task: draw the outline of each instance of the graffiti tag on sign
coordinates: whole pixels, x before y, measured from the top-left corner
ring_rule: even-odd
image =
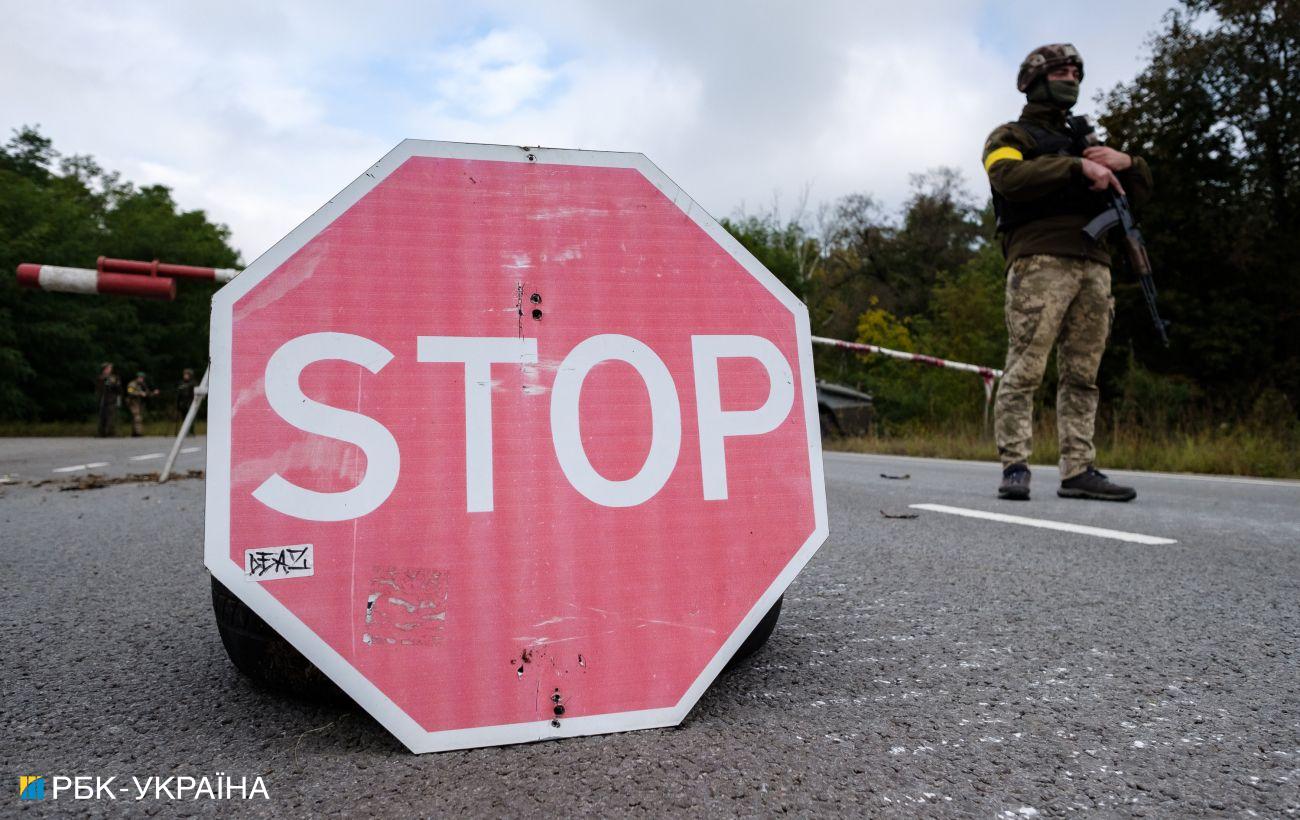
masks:
[[[311,543],[287,546],[262,548],[247,550],[245,554],[245,574],[256,580],[267,580],[296,577],[306,577],[314,574],[314,561]]]

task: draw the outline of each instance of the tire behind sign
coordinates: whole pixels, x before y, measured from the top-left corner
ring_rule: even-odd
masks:
[[[350,698],[324,674],[213,576],[211,582],[212,603],[220,637],[230,659],[239,671],[261,686],[315,701],[335,703],[350,702]],[[730,671],[764,645],[774,631],[782,606],[781,596],[741,645],[723,671]]]
[[[214,577],[211,581],[212,603],[220,637],[228,655],[236,668],[256,683],[266,688],[303,697],[313,701],[336,703],[350,703],[350,698],[244,603]]]
[[[759,622],[752,633],[748,636],[738,649],[736,653],[724,668],[724,672],[732,670],[762,647],[773,633],[781,611],[784,596],[780,596],[765,616]]]

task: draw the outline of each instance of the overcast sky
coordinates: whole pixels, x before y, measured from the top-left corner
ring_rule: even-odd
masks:
[[[1085,114],[1096,91],[1132,78],[1145,59],[1145,44],[1172,0],[1061,4],[1038,2],[748,2],[577,0],[537,4],[494,2],[187,2],[77,3],[0,0],[0,129],[37,124],[61,152],[89,154],[134,182],[168,184],[184,209],[200,208],[232,229],[235,246],[249,263],[404,137],[644,152],[716,217],[780,206],[790,214],[807,188],[812,206],[860,190],[895,208],[907,195],[909,174],[944,164],[961,168],[972,192],[985,196],[979,149],[990,128],[1015,116],[1024,99],[1013,88],[1017,65],[1029,49],[1044,42],[1073,41],[1086,60]]]

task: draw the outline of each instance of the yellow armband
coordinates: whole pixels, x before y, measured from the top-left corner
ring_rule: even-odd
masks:
[[[995,163],[1003,160],[1014,160],[1018,161],[1023,160],[1023,154],[1018,149],[1008,146],[1004,146],[993,151],[984,159],[984,166],[987,173]]]

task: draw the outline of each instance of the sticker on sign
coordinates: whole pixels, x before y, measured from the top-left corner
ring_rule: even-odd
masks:
[[[808,319],[805,306],[643,155],[405,141],[220,291],[213,300],[205,562],[214,576],[414,751],[432,751],[679,724],[825,539],[827,524]],[[250,571],[250,554],[307,548],[308,575],[267,558],[268,577],[301,579],[267,584]]]
[[[312,576],[314,563],[311,543],[291,546],[260,548],[247,550],[245,554],[245,573],[248,577],[261,581],[281,578],[302,577]]]

